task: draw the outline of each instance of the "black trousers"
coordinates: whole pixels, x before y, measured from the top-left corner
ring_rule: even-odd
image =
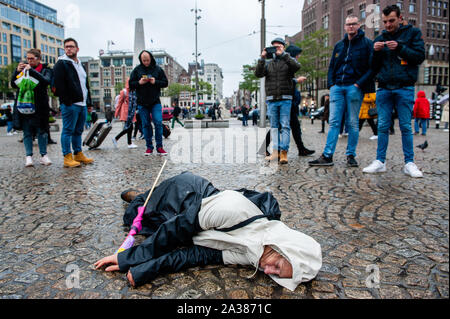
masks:
[[[359,122],[359,130],[361,131],[362,128],[365,121],[367,120],[373,132],[373,134],[377,136],[378,134],[378,128],[376,124],[374,119],[360,119]]]
[[[123,136],[126,134],[127,134],[127,142],[129,146],[130,144],[131,146],[132,142],[133,124],[131,124],[129,128],[124,130],[115,137],[115,138],[117,141]]]

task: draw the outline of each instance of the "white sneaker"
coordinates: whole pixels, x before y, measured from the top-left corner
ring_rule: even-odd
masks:
[[[135,149],[139,147],[133,143],[129,145],[128,146],[129,149]]]
[[[415,163],[411,162],[407,164],[406,164],[403,170],[405,174],[410,176],[414,178],[421,178],[423,177],[423,173],[419,170]]]
[[[113,136],[112,140],[113,144],[116,149],[118,149],[118,145],[117,141]]]
[[[18,133],[15,131],[14,130],[13,135],[17,135]]]
[[[378,160],[375,160],[367,167],[363,169],[363,173],[373,174],[378,173],[383,173],[387,171],[386,166],[386,164]]]
[[[48,155],[46,155],[42,157],[41,156],[40,163],[41,164],[45,166],[49,166],[53,164],[52,163],[50,159],[49,160]]]
[[[371,137],[370,136],[370,140],[378,140],[378,136],[375,135]]]
[[[442,131],[446,132],[449,132],[449,129],[445,129]]]
[[[31,156],[27,156],[26,158],[26,162],[25,166],[28,167],[34,167],[34,165],[33,160]]]
[[[11,133],[7,133],[7,136],[13,136],[15,134]]]

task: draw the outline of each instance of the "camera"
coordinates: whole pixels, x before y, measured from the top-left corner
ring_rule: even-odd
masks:
[[[267,53],[267,57],[265,58],[270,59],[274,59],[276,56],[277,47],[271,46],[273,47],[268,47],[265,49]]]

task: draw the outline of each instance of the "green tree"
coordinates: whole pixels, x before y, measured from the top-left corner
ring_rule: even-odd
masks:
[[[239,86],[240,90],[249,91],[251,95],[254,92],[258,93],[260,83],[260,79],[255,76],[254,72],[256,67],[257,61],[255,61],[253,65],[244,65],[243,67],[243,71],[242,75],[244,80],[240,82]],[[248,104],[250,104],[250,100]]]
[[[195,89],[188,85],[184,85],[179,83],[171,83],[165,91],[165,96],[168,96],[178,101],[179,99],[180,94],[183,92],[195,92]]]
[[[124,88],[124,84],[121,82],[117,83],[115,85],[115,94],[117,95],[121,94],[120,93]]]
[[[318,101],[318,91],[320,80],[327,78],[328,70],[328,62],[333,49],[328,44],[328,31],[324,29],[321,29],[309,35],[302,41],[296,44],[298,46],[303,49],[303,51],[298,61],[299,61],[301,65],[300,74],[308,77],[307,83],[311,84],[315,82],[315,100]]]
[[[0,91],[3,95],[3,101],[6,102],[7,95],[14,92],[16,91],[10,86],[11,79],[14,73],[17,68],[18,63],[14,63],[4,67],[0,68]]]

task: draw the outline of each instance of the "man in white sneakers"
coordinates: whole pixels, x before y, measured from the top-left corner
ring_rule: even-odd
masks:
[[[414,178],[420,178],[424,175],[417,167],[414,161],[413,139],[411,122],[414,103],[414,86],[418,76],[419,65],[424,61],[425,57],[424,41],[420,30],[410,25],[405,26],[401,23],[402,19],[400,9],[394,4],[383,9],[382,19],[386,29],[374,41],[374,50],[372,68],[377,77],[379,87],[377,91],[378,127],[378,140],[377,159],[369,166],[363,169],[363,173],[381,173],[386,171],[386,156],[389,140],[389,130],[391,123],[393,108],[397,110],[402,138],[403,151],[405,160],[404,173]]]

